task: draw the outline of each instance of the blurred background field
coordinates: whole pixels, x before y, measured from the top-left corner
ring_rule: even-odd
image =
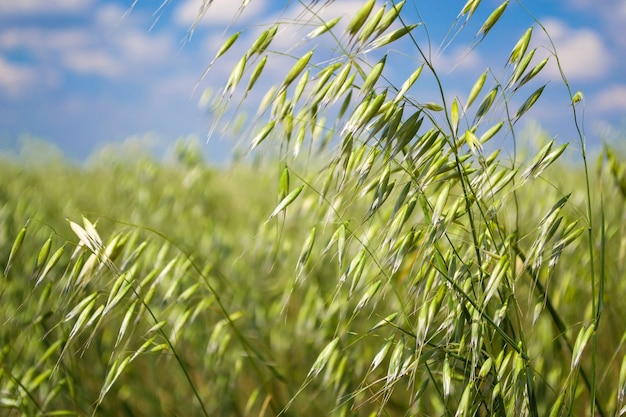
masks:
[[[536,15],[520,2],[467,2],[441,12],[406,1],[294,2],[240,3],[189,0],[166,11],[167,1],[153,14],[141,3],[132,13],[108,2],[60,6],[43,2],[5,7],[9,17],[22,16],[26,29],[11,23],[0,36],[8,101],[1,141],[15,152],[0,155],[0,415],[15,416],[533,416],[605,416],[626,414],[625,231],[626,166],[620,136],[612,130],[625,108],[619,62],[610,59],[619,48],[619,20],[588,5],[542,5]],[[187,138],[164,150],[156,137],[181,129],[204,133],[212,143]],[[15,128],[46,134],[65,151],[28,137],[16,149]],[[111,143],[121,133],[149,128],[156,132]],[[185,28],[183,44],[194,45],[191,56],[171,42]],[[577,20],[576,13],[597,17],[592,30]],[[201,110],[187,110],[191,85]],[[549,15],[570,10],[568,24]],[[199,25],[205,14],[222,22]],[[149,32],[142,27],[145,17],[153,21]],[[40,86],[39,79],[64,81]],[[99,143],[105,147],[83,159]]]
[[[409,255],[399,271],[383,280],[381,294],[375,304],[357,308],[382,272],[375,263],[367,263],[360,283],[353,282],[351,289],[339,286],[348,264],[359,255],[359,245],[347,244],[341,268],[335,252],[324,247],[341,221],[369,230],[371,247],[377,247],[377,219],[362,223],[367,206],[356,199],[350,210],[331,220],[320,211],[319,196],[312,192],[288,209],[289,215],[266,221],[277,204],[276,195],[280,173],[271,159],[222,167],[207,167],[195,142],[181,142],[169,160],[159,160],[142,151],[120,158],[103,153],[82,166],[51,156],[36,161],[3,157],[0,170],[0,252],[1,256],[0,315],[0,405],[3,415],[96,415],[137,416],[160,415],[275,415],[285,408],[285,415],[368,415],[384,409],[384,415],[407,415],[412,408],[444,413],[446,406],[429,385],[404,377],[388,393],[382,381],[391,368],[397,346],[411,350],[411,323],[394,318],[415,291]],[[616,395],[625,340],[626,247],[623,162],[613,153],[613,160],[600,159],[591,179],[594,197],[604,196],[606,281],[603,317],[598,333],[597,360],[598,398],[609,410],[621,401]],[[537,399],[541,412],[548,412],[570,370],[569,357],[546,313],[533,317],[541,300],[529,294],[532,284],[518,277],[520,311],[534,371],[546,379],[538,384]],[[566,219],[584,227],[584,174],[564,163],[553,167],[530,187],[523,188],[517,198],[522,246],[535,232],[524,225],[535,225],[556,201],[571,193],[565,212]],[[546,289],[573,339],[581,329],[581,310],[590,309],[585,234],[564,250],[555,269],[543,273]],[[104,244],[105,255],[76,246],[79,241],[68,220],[89,231],[92,223]],[[301,248],[315,225],[318,238],[304,272],[298,269]],[[449,357],[434,336],[432,350],[424,349],[425,363],[440,363]],[[343,335],[322,369],[314,370],[319,354],[339,335]],[[463,380],[454,380],[451,394],[461,396]],[[15,251],[14,240],[25,230],[22,244]],[[574,404],[586,395],[582,390],[571,397]],[[415,386],[428,394],[415,399]],[[396,330],[404,326],[409,335],[399,337]],[[312,179],[308,188],[322,187]],[[586,355],[582,367],[591,367]],[[435,314],[433,325],[442,324]]]

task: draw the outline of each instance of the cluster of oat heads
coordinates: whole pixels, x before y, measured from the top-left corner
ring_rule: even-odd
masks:
[[[207,167],[187,164],[183,167],[143,161],[137,166],[107,166],[77,170],[71,165],[36,168],[16,168],[17,176],[8,165],[3,165],[3,196],[8,194],[7,209],[18,218],[31,218],[7,248],[0,283],[0,308],[2,349],[0,353],[0,415],[90,415],[147,412],[156,416],[171,408],[188,415],[211,415],[234,409],[226,400],[224,404],[206,399],[212,396],[227,398],[231,383],[242,375],[236,363],[246,354],[260,363],[272,362],[247,346],[245,339],[237,344],[237,324],[244,314],[236,309],[245,304],[246,293],[226,294],[234,279],[226,285],[218,266],[232,264],[221,251],[228,247],[228,239],[249,238],[241,226],[246,220],[235,204],[232,208],[221,187],[212,181],[212,173]],[[78,201],[100,200],[102,196],[106,204],[95,204],[100,210],[124,218],[140,217],[150,224],[166,221],[156,229],[166,230],[169,237],[143,227],[120,223],[110,233],[111,219],[97,217]],[[170,217],[179,205],[189,209],[194,204],[209,203],[220,197],[220,206],[197,218],[181,218],[173,225]],[[90,212],[79,222],[64,220],[58,211],[76,213],[86,209]],[[212,223],[221,206],[229,213],[217,227]],[[49,169],[59,174],[58,188],[50,190]],[[207,231],[221,239],[218,245],[201,239]],[[194,245],[192,250],[176,246],[189,237]],[[133,190],[132,198],[119,202],[124,193],[119,190]],[[231,170],[229,186],[239,186],[233,177],[241,174]],[[203,253],[202,261],[195,263],[192,253]],[[51,218],[39,214],[51,209],[55,209]],[[14,226],[3,217],[1,228]],[[229,301],[228,307],[220,302],[220,295]],[[150,182],[140,178],[150,172]],[[171,193],[177,194],[175,199],[163,198]],[[63,195],[61,202],[49,195]],[[94,177],[102,187],[93,187]],[[257,215],[248,208],[245,215]],[[247,371],[241,380],[251,378]]]
[[[296,165],[304,143],[324,149],[330,147],[323,171],[309,175],[294,168],[304,183],[291,190],[282,185],[279,202],[270,219],[302,200],[309,213],[318,213],[321,225],[314,225],[300,252],[295,282],[302,286],[303,275],[330,252],[338,261],[339,274],[324,279],[337,281],[327,308],[335,310],[339,321],[334,334],[313,365],[303,385],[303,389],[326,369],[331,374],[354,347],[354,330],[371,321],[376,330],[360,333],[373,358],[356,391],[337,391],[339,404],[377,403],[382,411],[398,391],[408,392],[403,406],[461,415],[473,414],[481,410],[500,415],[559,413],[576,398],[571,390],[580,374],[588,392],[594,392],[593,382],[580,366],[580,358],[591,336],[591,326],[582,327],[578,336],[568,334],[551,301],[547,287],[563,251],[582,234],[584,227],[561,212],[569,197],[557,193],[551,207],[536,224],[528,224],[521,217],[520,197],[561,155],[567,146],[550,141],[529,161],[502,160],[499,150],[486,155],[484,144],[501,134],[516,140],[516,124],[540,98],[547,85],[538,85],[528,94],[523,86],[531,85],[549,60],[533,61],[537,48],[529,49],[534,27],[525,31],[502,62],[508,79],[498,81],[487,69],[467,90],[467,96],[448,99],[435,67],[415,36],[422,22],[412,22],[405,1],[380,3],[368,0],[352,16],[320,18],[327,3],[301,4],[305,10],[295,25],[321,21],[302,41],[303,54],[294,56],[293,63],[282,79],[266,90],[259,111],[260,129],[251,142],[252,149],[271,137],[280,142],[284,177]],[[571,377],[548,396],[532,358],[539,353],[527,339],[541,313],[551,317],[571,358]],[[231,94],[249,72],[244,96],[248,96],[268,62],[289,51],[274,50],[272,41],[283,28],[279,22],[261,34],[234,69],[224,91]],[[422,58],[410,77],[397,83],[385,74],[396,49]],[[472,48],[478,48],[511,5],[506,0],[488,14],[473,39]],[[425,71],[442,92],[438,101],[422,102],[412,88]],[[469,0],[452,23],[460,30],[468,30],[481,1]],[[237,40],[237,33],[220,50],[218,57]],[[261,57],[256,65],[248,65],[255,56]],[[370,57],[377,53],[379,60],[370,64]]]
[[[427,22],[416,21],[416,3],[366,0],[351,14],[342,16],[337,2],[299,2],[292,5],[297,10],[262,28],[237,57],[216,98],[225,118],[232,104],[237,110],[251,103],[257,112],[248,132],[250,153],[278,143],[278,169],[238,179],[236,170],[227,170],[216,182],[196,163],[179,172],[149,165],[149,182],[132,172],[117,181],[132,192],[133,204],[107,193],[101,210],[162,225],[153,229],[86,214],[80,223],[69,220],[63,225],[71,237],[20,223],[8,254],[0,288],[3,340],[13,341],[0,351],[0,406],[18,415],[80,415],[113,412],[196,415],[517,415],[623,414],[626,409],[626,362],[621,351],[626,330],[619,323],[626,311],[604,301],[605,284],[615,295],[626,291],[622,283],[603,280],[608,273],[624,274],[623,209],[602,204],[603,185],[615,181],[614,197],[623,203],[625,168],[614,153],[607,150],[608,168],[594,189],[585,162],[575,186],[562,182],[565,170],[558,162],[567,146],[547,138],[535,154],[522,158],[509,149],[493,149],[494,137],[517,148],[517,126],[549,86],[536,83],[548,59],[536,62],[531,39],[540,22],[512,41],[510,55],[502,57],[502,81],[488,68],[458,97],[450,97],[420,35]],[[513,4],[506,1],[491,10],[485,2],[469,0],[453,20],[451,33],[471,30],[469,48],[480,48]],[[209,66],[209,72],[233,56],[250,29],[242,29],[228,36]],[[400,50],[418,59],[402,80],[393,78]],[[422,101],[419,85],[432,82],[441,95]],[[44,188],[33,184],[18,191],[30,203]],[[275,199],[260,185],[270,178],[277,182]],[[582,93],[570,95],[575,124]],[[89,188],[87,200],[117,188]],[[601,315],[608,316],[612,334],[599,324]],[[142,213],[130,211],[144,199],[149,202]],[[210,11],[212,1],[203,1],[199,16]],[[221,217],[202,209],[210,202]],[[18,213],[28,205],[20,202],[11,208]],[[102,231],[113,223],[118,229],[111,234]]]

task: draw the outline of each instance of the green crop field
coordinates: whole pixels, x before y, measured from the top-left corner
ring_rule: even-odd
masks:
[[[363,56],[373,49],[391,51],[390,44],[409,39],[414,27],[401,21],[403,1],[377,12],[374,1],[364,1],[361,11],[343,26],[333,19],[320,24],[307,39],[331,35],[347,48],[334,50],[338,57],[315,61],[313,49],[293,58],[293,67],[267,92],[245,141],[254,156],[221,168],[203,162],[201,144],[180,141],[169,158],[155,158],[146,153],[100,153],[79,166],[60,157],[0,157],[0,414],[4,416],[492,416],[626,415],[626,166],[618,151],[607,146],[590,156],[583,133],[568,145],[537,133],[531,141],[515,125],[540,97],[545,86],[532,84],[545,64],[529,65],[529,30],[502,61],[506,77],[501,82],[485,72],[462,98],[449,98],[443,90],[439,102],[422,103],[410,89],[424,71],[438,84],[437,72],[428,60],[397,86],[383,77],[392,53],[369,65]],[[230,104],[243,105],[268,61],[283,54],[269,50],[277,29],[273,26],[264,31],[236,65],[215,106],[223,121],[232,118]],[[578,126],[582,94],[569,91],[573,125]],[[506,1],[479,28],[483,38],[497,23]],[[238,39],[235,33],[219,51],[216,63]],[[470,0],[461,13],[469,19],[478,2]]]

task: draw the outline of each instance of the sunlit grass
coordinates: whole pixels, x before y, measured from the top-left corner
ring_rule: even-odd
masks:
[[[532,30],[525,33],[502,63],[506,81],[482,75],[463,97],[448,98],[436,69],[410,33],[418,27],[403,21],[399,5],[377,10],[369,0],[350,22],[321,23],[308,41],[324,35],[339,46],[320,62],[306,47],[266,96],[249,131],[251,148],[277,143],[268,157],[220,169],[205,166],[197,148],[178,146],[175,161],[160,162],[140,153],[132,158],[101,155],[82,167],[54,159],[27,166],[8,161],[2,165],[0,232],[2,264],[0,405],[11,415],[621,415],[626,404],[624,280],[624,163],[608,148],[595,167],[589,161],[582,129],[575,158],[562,159],[567,145],[540,136],[536,150],[522,145],[516,125],[541,95],[545,85],[532,85],[543,64],[528,65],[533,53],[527,50]],[[224,89],[221,106],[251,92],[266,60],[279,55],[269,48],[278,28],[272,25],[241,57]],[[425,64],[397,86],[383,76],[393,57],[385,47],[401,39]],[[411,88],[424,71],[442,91],[438,101],[423,103]],[[508,3],[501,4],[481,25],[476,48],[498,20]],[[385,58],[369,66],[366,55],[380,47]],[[574,124],[583,96],[571,94]],[[479,2],[469,1],[460,16],[469,19]],[[513,144],[487,152],[494,137]],[[219,51],[219,58],[238,39],[235,35]]]
[[[257,191],[260,183],[273,190],[276,179],[267,169],[245,167],[216,170],[201,165],[190,167],[164,165],[148,159],[137,165],[120,165],[104,174],[99,166],[79,167],[59,162],[43,167],[3,166],[3,271],[13,242],[8,239],[25,226],[27,231],[2,283],[2,404],[11,416],[67,410],[70,415],[204,414],[192,391],[196,390],[208,414],[275,414],[288,405],[299,414],[311,415],[343,409],[365,414],[383,407],[389,415],[400,412],[421,387],[427,394],[433,386],[424,379],[399,374],[419,347],[421,364],[418,369],[441,381],[441,396],[423,394],[411,408],[445,410],[445,398],[460,398],[464,381],[458,378],[472,366],[485,373],[489,362],[499,373],[521,359],[496,355],[505,346],[491,337],[475,365],[461,358],[472,342],[472,332],[455,335],[464,316],[456,297],[446,294],[451,282],[438,286],[437,274],[420,260],[430,249],[421,246],[406,254],[396,269],[393,253],[385,247],[385,228],[370,220],[367,226],[353,227],[354,220],[368,213],[368,204],[353,204],[340,218],[347,220],[344,239],[334,230],[341,222],[324,217],[304,270],[297,276],[300,248],[313,224],[306,208],[290,207],[284,221],[265,223],[276,201]],[[518,255],[508,268],[517,303],[504,309],[487,307],[485,313],[524,332],[527,352],[535,377],[537,405],[542,414],[550,408],[570,376],[570,354],[546,308],[527,266]],[[541,284],[566,328],[567,340],[574,341],[590,313],[587,256],[583,239],[564,248],[557,265],[538,269]],[[568,189],[571,195],[563,221],[580,221],[584,209],[579,170],[568,166],[550,168],[547,177],[517,192],[520,227],[519,249],[528,255],[541,231],[533,228]],[[626,293],[622,279],[608,279],[597,357],[598,391],[600,400],[608,410],[618,407],[617,385],[623,352],[624,316],[620,295]],[[623,196],[608,168],[592,178],[595,198],[604,190],[606,225],[606,276],[622,277],[626,243],[624,237]],[[95,223],[112,264],[101,264],[86,246],[80,249],[65,216],[82,226],[82,213]],[[334,351],[316,368],[313,364],[328,343],[337,340]],[[192,175],[206,180],[190,194],[183,181]],[[107,379],[126,358],[133,358],[109,388]],[[448,274],[457,277],[462,265],[447,260]],[[196,216],[183,215],[202,203],[208,206]],[[86,298],[94,301],[89,310],[75,309]],[[463,228],[449,235],[463,245]],[[590,369],[589,356],[583,355],[580,366]],[[553,243],[545,251],[546,262],[557,245]],[[504,216],[500,223],[512,225],[516,218]],[[151,171],[150,182],[137,173],[143,170]],[[317,207],[319,197],[312,196],[307,207]],[[498,265],[498,258],[484,268],[492,272]],[[512,200],[501,211],[513,214]],[[181,217],[170,216],[180,203]],[[503,384],[516,382],[504,373]],[[368,256],[389,253],[377,260]],[[490,332],[487,326],[472,331]],[[44,173],[55,172],[54,181]]]

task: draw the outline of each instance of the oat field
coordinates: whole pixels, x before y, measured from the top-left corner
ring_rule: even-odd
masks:
[[[515,416],[626,415],[626,266],[626,166],[619,151],[608,146],[589,153],[584,133],[568,144],[535,132],[531,142],[517,127],[547,87],[536,80],[546,62],[532,62],[531,36],[542,29],[540,22],[511,44],[511,54],[502,58],[504,79],[497,79],[487,69],[461,97],[449,97],[426,53],[412,35],[420,26],[403,20],[403,1],[383,5],[367,0],[352,20],[324,19],[289,23],[304,31],[302,49],[287,52],[271,49],[281,22],[269,26],[243,54],[214,98],[216,131],[230,127],[238,109],[252,100],[259,113],[241,133],[247,156],[230,166],[214,167],[203,161],[201,144],[180,142],[168,160],[144,154],[98,154],[80,166],[58,157],[36,159],[2,156],[0,167],[0,414],[10,416]],[[424,63],[398,84],[384,76],[397,42],[406,42]],[[423,103],[412,87],[421,76],[441,87],[441,97]],[[261,82],[266,65],[289,56],[291,63],[274,85]],[[503,2],[479,26],[476,48],[497,23],[509,2]],[[579,127],[583,93],[571,91],[563,73],[573,124]],[[230,53],[240,34],[233,33],[216,54],[215,66]],[[470,0],[460,11],[460,19],[471,19],[479,0]],[[335,48],[323,49],[318,39],[334,41]]]

